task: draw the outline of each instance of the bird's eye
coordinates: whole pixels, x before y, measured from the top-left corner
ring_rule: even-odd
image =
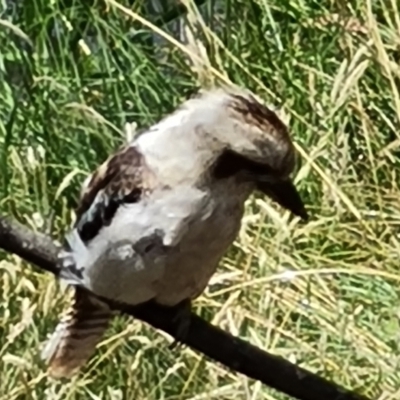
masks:
[[[148,253],[152,251],[151,250],[154,248],[154,244],[152,243],[150,243],[146,245],[143,250],[144,253]]]

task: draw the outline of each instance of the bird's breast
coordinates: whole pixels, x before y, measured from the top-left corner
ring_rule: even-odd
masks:
[[[237,236],[244,210],[244,199],[242,194],[218,189],[207,192],[201,206],[195,211],[186,227],[184,233],[171,249],[166,261],[166,266],[163,278],[157,282],[157,292],[156,301],[164,305],[174,305],[185,299],[197,297],[203,292],[220,261]]]

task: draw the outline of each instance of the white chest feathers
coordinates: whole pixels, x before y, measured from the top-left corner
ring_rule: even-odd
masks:
[[[174,305],[185,299],[197,297],[205,288],[218,263],[237,235],[243,213],[244,201],[248,193],[232,185],[225,186],[220,182],[213,189],[203,190],[183,185],[168,189],[155,190],[150,196],[136,203],[123,205],[118,210],[111,224],[103,228],[87,247],[81,242],[77,233],[73,232],[70,238],[72,253],[77,269],[82,272],[79,282],[96,294],[113,300],[135,305],[153,299],[164,305]],[[76,277],[63,276],[72,283],[78,283]]]

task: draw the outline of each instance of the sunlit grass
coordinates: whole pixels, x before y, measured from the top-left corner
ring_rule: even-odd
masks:
[[[354,1],[347,8],[335,1],[222,0],[210,21],[208,5],[203,20],[191,3],[185,43],[160,25],[155,26],[141,1],[130,8],[127,2],[105,0],[90,7],[72,2],[35,0],[0,17],[0,210],[36,229],[49,233],[59,240],[74,218],[73,212],[80,183],[85,175],[126,139],[123,128],[127,122],[137,122],[139,130],[154,122],[200,86],[231,82],[251,88],[268,103],[280,107],[288,121],[302,160],[295,179],[313,218],[304,226],[263,198],[250,198],[240,235],[201,298],[194,304],[196,312],[229,332],[337,382],[380,400],[400,399],[400,333],[399,265],[400,245],[399,134],[400,102],[399,89],[400,23],[397,2]],[[0,260],[0,399],[282,399],[286,397],[206,359],[188,348],[172,351],[167,348],[170,338],[137,321],[121,317],[115,321],[87,367],[73,380],[61,383],[49,380],[39,359],[40,347],[68,302],[68,295],[51,277],[40,273],[8,254]],[[153,32],[161,39],[153,46]]]

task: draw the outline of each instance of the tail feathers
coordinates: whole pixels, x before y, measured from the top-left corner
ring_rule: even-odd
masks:
[[[110,308],[91,294],[85,291],[80,288],[76,288],[75,302],[71,308],[62,319],[47,343],[42,353],[42,357],[48,365],[48,374],[52,377],[57,379],[62,378],[69,378],[76,373],[85,364],[95,351],[96,346],[101,339],[113,314]]]

